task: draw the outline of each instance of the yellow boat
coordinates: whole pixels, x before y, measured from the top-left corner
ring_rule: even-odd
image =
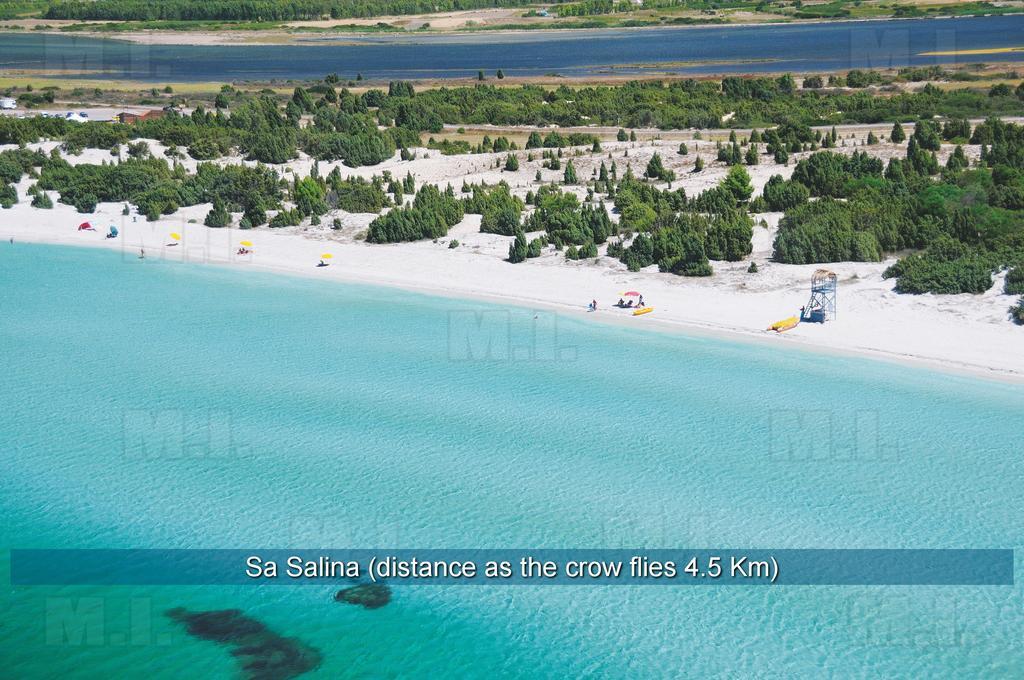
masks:
[[[646,314],[654,311],[654,307],[644,307],[636,309],[633,311],[632,315],[635,316]]]
[[[776,322],[769,326],[767,330],[773,330],[777,332],[782,332],[794,328],[799,322],[799,317],[793,316]]]

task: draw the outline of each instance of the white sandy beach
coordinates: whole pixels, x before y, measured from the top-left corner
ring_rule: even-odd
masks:
[[[839,277],[838,318],[824,325],[804,324],[782,335],[763,330],[772,322],[795,314],[808,301],[810,278],[817,266],[782,265],[769,261],[779,213],[760,215],[769,226],[755,226],[752,256],[740,263],[713,262],[714,277],[684,278],[658,272],[654,266],[634,274],[610,257],[572,263],[549,247],[540,258],[514,265],[505,262],[510,237],[479,233],[479,216],[469,215],[440,241],[387,245],[366,244],[357,237],[375,215],[334,212],[324,217],[322,226],[279,229],[211,229],[201,225],[210,205],[191,206],[155,222],[122,214],[122,204],[100,204],[95,214],[83,215],[56,201],[53,211],[31,208],[25,194],[33,180],[24,179],[18,188],[21,201],[11,209],[0,211],[0,248],[9,240],[118,249],[134,263],[142,247],[147,257],[264,269],[331,280],[393,286],[438,294],[548,309],[641,328],[718,334],[784,346],[863,354],[1002,379],[1024,382],[1024,329],[1008,321],[1008,309],[1016,298],[1002,294],[1002,273],[985,295],[897,295],[881,274],[890,263],[829,263]],[[352,169],[340,165],[342,174],[369,176],[388,170],[400,178],[411,172],[420,183],[452,184],[458,192],[463,182],[506,181],[520,197],[531,187],[541,158],[526,163],[526,151],[520,151],[520,171],[510,174],[493,167],[504,154],[449,156],[420,149],[420,158],[406,163],[395,158],[376,167]],[[604,152],[572,157],[582,181],[612,152],[621,177],[628,162],[639,175],[656,149],[691,196],[719,181],[727,169],[714,161],[713,141],[690,142],[689,156],[676,155],[677,140],[604,143]],[[640,290],[655,312],[639,318],[611,306],[625,290]],[[768,163],[749,168],[757,194],[771,175],[791,173],[795,157],[787,168]],[[112,158],[108,151],[89,150],[69,161],[98,163]],[[869,149],[883,158],[904,151],[884,144]],[[241,240],[254,242],[252,256],[235,256]],[[701,173],[690,172],[697,150],[708,165]],[[289,168],[306,175],[312,162],[298,158]],[[331,267],[315,267],[323,252],[333,253]],[[118,239],[104,238],[109,224],[121,229]],[[559,179],[562,172],[543,170],[544,181]],[[96,232],[75,230],[86,219],[96,227]],[[169,246],[172,231],[182,234],[181,245]],[[596,298],[599,311],[588,315],[586,304]],[[329,227],[336,216],[345,226],[336,232]],[[759,273],[746,273],[751,259],[758,264]],[[320,163],[320,174],[328,173],[335,163]],[[159,143],[149,142],[155,154],[163,153]],[[449,249],[450,239],[459,239],[460,247]],[[32,145],[49,151],[56,143]],[[967,148],[968,156],[976,157],[978,148]],[[953,149],[944,146],[940,161]]]

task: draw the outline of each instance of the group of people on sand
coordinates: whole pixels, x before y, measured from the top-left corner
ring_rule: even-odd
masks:
[[[644,299],[642,295],[639,295],[638,301],[635,306],[632,298],[626,301],[621,298],[618,301],[615,306],[621,308],[641,308],[646,306]]]
[[[615,306],[615,307],[627,309],[642,308],[646,306],[645,301],[642,295],[638,295],[638,302],[634,305],[632,298],[627,301],[620,297]],[[597,310],[598,303],[594,298],[587,306],[588,312],[593,312]]]
[[[253,252],[251,249],[244,247],[240,247],[237,252],[237,255],[242,256],[250,254]]]

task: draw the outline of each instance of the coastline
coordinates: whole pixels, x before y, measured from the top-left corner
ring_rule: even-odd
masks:
[[[0,33],[23,35],[27,33],[100,39],[133,44],[197,46],[253,46],[369,44],[394,43],[427,39],[448,40],[458,37],[470,42],[485,42],[493,36],[520,36],[542,35],[553,38],[587,38],[595,33],[632,32],[657,30],[728,29],[770,26],[828,25],[885,22],[984,18],[991,15],[951,15],[916,17],[882,17],[827,19],[809,19],[781,18],[777,21],[688,24],[666,24],[641,26],[563,27],[557,25],[528,29],[479,26],[470,28],[380,31],[368,29],[364,31],[303,30],[299,25],[285,24],[282,28],[262,30],[231,29],[218,31],[194,30],[141,29],[136,31],[64,30],[57,28],[12,29],[0,24]],[[68,21],[68,25],[96,24],[101,25],[112,22]],[[1018,13],[1002,13],[997,16],[1024,16],[1022,11]]]
[[[183,262],[200,263],[228,269],[247,268],[264,273],[325,280],[333,283],[378,286],[434,296],[549,311],[570,316],[575,319],[649,331],[787,348],[823,355],[863,358],[960,376],[1013,384],[1024,384],[1024,352],[1013,366],[1001,365],[916,349],[909,345],[902,348],[838,343],[811,333],[779,334],[765,330],[658,313],[658,303],[654,301],[656,313],[635,318],[602,302],[597,313],[588,313],[582,300],[577,304],[564,298],[541,297],[527,292],[511,293],[500,285],[485,286],[445,285],[439,283],[446,270],[444,263],[423,263],[432,265],[413,277],[396,275],[392,272],[376,273],[353,267],[347,259],[351,247],[390,250],[412,245],[424,246],[433,244],[366,245],[329,243],[292,234],[230,229],[213,229],[190,223],[187,228],[194,244],[199,235],[212,237],[206,244],[178,249],[161,246],[158,238],[131,239],[132,225],[125,227],[117,240],[106,240],[101,231],[83,233],[67,230],[67,234],[37,233],[25,228],[0,228],[0,238],[41,245],[122,250],[126,259],[135,261],[139,245],[149,248],[147,257],[178,263]],[[243,239],[251,239],[259,250],[276,248],[295,256],[294,248],[301,248],[302,263],[291,257],[274,257],[248,260],[243,258],[215,255],[206,249],[215,241],[233,244],[222,252],[228,253]],[[317,268],[312,264],[324,249],[334,251],[336,259],[331,267]],[[1006,321],[1007,333],[1024,332]],[[919,339],[924,340],[929,334],[925,328]],[[815,324],[805,324],[815,329],[826,328]],[[518,265],[515,273],[531,264]],[[346,256],[339,258],[337,254],[343,248]],[[514,267],[502,261],[499,266]]]
[[[361,239],[376,214],[331,211],[316,225],[246,230],[202,226],[211,204],[191,205],[151,223],[133,210],[124,216],[121,203],[100,203],[92,213],[81,215],[51,192],[52,210],[32,208],[27,194],[35,179],[26,176],[16,187],[20,201],[0,214],[0,249],[7,240],[120,249],[133,265],[141,247],[150,257],[254,268],[328,280],[394,287],[435,295],[549,309],[583,318],[650,329],[720,337],[880,358],[1019,383],[1024,382],[1024,328],[1009,321],[1009,308],[1018,298],[1003,292],[1004,273],[998,273],[987,291],[977,295],[900,295],[893,290],[895,281],[882,275],[894,261],[790,265],[773,262],[774,241],[782,212],[756,213],[750,255],[736,262],[712,261],[713,277],[680,277],[659,273],[656,265],[634,272],[600,248],[598,258],[572,261],[550,246],[537,257],[513,266],[506,261],[512,237],[479,232],[481,216],[470,214],[439,240],[370,245]],[[378,165],[350,168],[337,161],[318,163],[321,176],[336,170],[344,177],[413,176],[417,185],[460,186],[505,182],[520,197],[540,183],[560,180],[560,171],[540,168],[540,160],[526,161],[513,173],[501,168],[502,153],[447,155],[421,148],[413,160],[403,161],[396,155]],[[721,183],[728,167],[716,162],[695,173],[693,155],[714,158],[716,135],[706,130],[699,141],[691,130],[635,142],[602,141],[602,153],[573,155],[580,177],[596,176],[598,165],[613,157],[636,170],[658,153],[689,196]],[[835,272],[840,283],[836,319],[823,325],[804,323],[781,335],[765,331],[770,324],[797,314],[808,301],[811,275],[822,266]],[[851,154],[870,131],[884,137],[889,124],[839,126],[843,142],[835,151]],[[759,194],[772,175],[790,176],[795,166],[765,160],[748,167],[754,192]],[[627,290],[641,291],[656,312],[639,317],[611,305]],[[108,150],[92,149],[64,156],[71,164],[107,162],[126,153],[123,145],[113,157]],[[308,176],[313,169],[313,160],[303,154],[286,164],[270,166],[281,175]],[[884,161],[905,154],[903,144],[877,143],[871,153]],[[251,240],[255,254],[239,258],[236,254],[241,240]],[[143,140],[157,159],[165,156],[166,148],[154,140]],[[220,164],[254,164],[235,155],[214,161]],[[48,154],[60,143],[49,141],[29,145]],[[315,267],[323,252],[334,254],[331,267]],[[111,241],[104,238],[109,225],[117,226],[122,235]],[[200,162],[189,158],[180,161],[188,172],[195,172]],[[967,158],[978,159],[980,146],[966,145]],[[686,139],[691,155],[677,154],[679,139]],[[568,189],[582,201],[586,185],[573,185]],[[76,227],[87,219],[97,231],[77,232]],[[953,148],[943,144],[938,161],[943,164]],[[597,314],[584,311],[592,298],[598,301]],[[181,245],[168,247],[172,233],[181,234]]]

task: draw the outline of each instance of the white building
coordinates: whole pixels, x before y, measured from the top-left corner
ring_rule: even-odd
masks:
[[[13,110],[17,108],[17,103],[15,99],[11,98],[0,98],[0,109],[7,110]]]

